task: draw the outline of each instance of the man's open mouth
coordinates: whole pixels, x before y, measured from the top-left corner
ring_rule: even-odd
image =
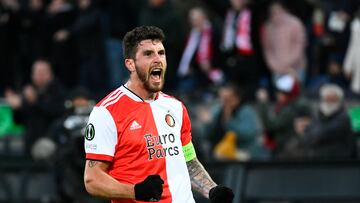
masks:
[[[155,80],[160,80],[161,78],[162,69],[158,68],[154,68],[150,73],[151,74],[151,78]]]

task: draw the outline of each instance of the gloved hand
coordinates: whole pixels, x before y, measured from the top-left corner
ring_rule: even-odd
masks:
[[[145,180],[139,183],[135,184],[134,191],[135,189],[135,199],[141,201],[143,201],[156,202],[160,200],[163,190],[162,184],[163,186],[164,182],[159,175],[149,175]]]
[[[232,203],[233,197],[234,199],[234,194],[232,190],[230,188],[223,186],[219,185],[214,187],[209,191],[209,198],[211,203]]]

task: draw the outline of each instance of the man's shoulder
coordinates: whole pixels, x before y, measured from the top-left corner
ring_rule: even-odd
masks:
[[[184,103],[179,99],[174,96],[172,96],[168,94],[166,94],[162,92],[159,93],[159,98],[161,103],[166,103],[174,107],[177,106],[182,108],[180,109],[186,109],[186,107]]]
[[[164,99],[168,100],[172,100],[178,102],[182,102],[174,96],[167,94],[163,92],[159,92],[159,96]]]
[[[107,107],[119,101],[120,99],[124,94],[120,87],[116,89],[107,94],[107,95],[96,104],[97,107]]]

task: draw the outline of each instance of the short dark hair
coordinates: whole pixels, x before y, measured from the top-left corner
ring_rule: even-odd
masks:
[[[150,39],[151,40],[158,40],[162,42],[165,40],[165,36],[163,32],[160,28],[153,26],[139,26],[130,31],[125,34],[123,41],[123,47],[124,57],[125,59],[130,58],[134,59],[136,54],[137,48],[138,45],[141,41]]]
[[[244,96],[244,92],[243,88],[239,85],[233,82],[227,82],[221,85],[220,89],[229,89],[235,94],[233,95],[240,99],[244,99],[242,97]]]

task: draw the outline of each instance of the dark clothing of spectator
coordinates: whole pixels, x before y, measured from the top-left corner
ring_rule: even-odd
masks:
[[[289,157],[294,158],[317,159],[336,159],[341,160],[354,158],[356,152],[355,137],[351,127],[350,119],[345,108],[341,108],[339,111],[330,116],[325,116],[319,112],[318,117],[313,119],[310,125],[307,127],[303,136],[298,136],[297,140],[293,140],[291,145],[288,146]]]
[[[120,0],[122,1],[114,0],[109,0],[107,7],[107,11],[109,18],[109,23],[110,37],[118,39],[122,41],[123,38],[127,31],[133,28],[137,24],[137,20],[136,9],[134,8],[133,1],[127,0]]]
[[[162,29],[166,35],[166,40],[164,44],[166,51],[167,61],[168,67],[166,74],[166,89],[174,90],[177,84],[176,76],[178,59],[181,58],[182,49],[185,43],[184,41],[178,39],[185,39],[183,30],[181,26],[180,19],[178,16],[177,12],[174,8],[172,1],[167,0],[161,5],[157,6],[153,6],[148,3],[145,4],[142,9],[139,16],[139,25],[151,25],[156,26]]]
[[[312,146],[310,152],[313,157],[324,158],[349,158],[354,155],[355,139],[352,132],[351,128],[350,119],[344,107],[336,113],[330,117],[326,117],[320,114],[319,119],[314,122],[305,133],[306,133],[305,139],[304,141]]]
[[[267,139],[270,139],[275,145],[273,151],[275,158],[279,157],[283,152],[284,148],[286,144],[291,138],[294,133],[293,125],[295,116],[296,118],[296,113],[298,109],[309,108],[307,102],[303,99],[299,98],[290,102],[284,106],[277,110],[273,111],[269,110],[269,104],[264,103],[259,106],[259,112],[267,135]]]
[[[108,73],[109,77],[108,84],[110,88],[117,88],[120,84],[124,84],[127,80],[129,75],[124,63],[123,54],[122,42],[123,38],[127,31],[133,29],[137,23],[138,19],[137,18],[136,1],[124,0],[119,1],[117,0],[108,0],[105,4],[105,11],[104,15],[107,20],[107,25],[106,46],[106,54]]]
[[[48,48],[48,40],[44,40],[50,36],[45,35],[48,31],[45,24],[45,12],[44,8],[34,9],[27,7],[22,10],[21,15],[21,28],[19,46],[19,63],[21,67],[20,77],[20,84],[23,85],[30,83],[31,67],[34,60],[42,57],[47,56],[49,50]]]
[[[62,83],[69,88],[74,87],[77,83],[78,70],[77,61],[77,52],[76,45],[74,39],[70,38],[61,42],[54,40],[55,33],[60,30],[65,29],[72,25],[76,17],[76,10],[72,5],[68,4],[69,5],[64,5],[64,8],[55,13],[47,13],[46,18],[44,24],[45,35],[48,36],[44,39],[45,43],[49,45],[45,50],[42,56],[48,57],[53,65],[54,71],[55,74]]]
[[[82,151],[84,139],[82,135],[82,130],[86,125],[91,108],[87,110],[78,112],[76,108],[67,113],[67,115],[55,121],[52,127],[50,134],[52,139],[56,143],[57,149],[55,160],[56,171],[54,171],[56,180],[59,197],[62,202],[75,202],[75,200],[82,202],[87,198],[91,199],[83,186],[82,174],[85,162],[84,151]]]
[[[334,82],[340,83],[339,85],[345,86],[341,73],[341,70],[335,71],[329,70],[329,64],[334,63],[339,65],[339,69],[341,68],[340,64],[343,64],[343,62],[350,37],[350,25],[351,19],[357,7],[358,2],[355,0],[341,1],[343,0],[329,0],[327,1],[321,1],[321,4],[325,12],[325,28],[326,34],[322,40],[319,56],[320,69],[320,73],[326,73],[330,72],[330,80]]]
[[[17,117],[21,119],[24,123],[26,128],[25,143],[26,151],[29,152],[29,151],[36,140],[40,138],[45,136],[49,129],[49,127],[55,119],[62,115],[64,111],[64,107],[65,89],[59,81],[55,80],[50,83],[46,89],[42,91],[37,93],[37,98],[36,102],[31,104],[24,100],[21,108],[16,111]]]
[[[16,74],[15,73],[16,68],[15,65],[17,49],[17,40],[19,24],[19,16],[17,11],[11,9],[6,7],[0,1],[0,57],[1,55],[0,62],[1,71],[0,78],[0,95],[2,95],[6,87],[10,87],[14,88],[17,85],[15,81]]]
[[[97,95],[106,90],[107,86],[106,82],[107,80],[107,75],[105,59],[105,45],[103,32],[102,25],[102,15],[100,10],[92,6],[80,11],[78,16],[74,23],[68,29],[70,36],[74,37],[77,43],[77,48],[79,56],[80,70],[79,77],[80,85],[92,90],[96,96]]]

